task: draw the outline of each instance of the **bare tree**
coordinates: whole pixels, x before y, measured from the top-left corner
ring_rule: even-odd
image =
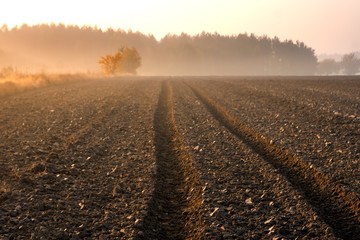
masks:
[[[345,74],[350,75],[357,74],[355,73],[359,72],[360,64],[360,59],[356,57],[355,53],[348,53],[350,54],[345,54],[342,59],[342,61],[341,63],[344,70]]]
[[[339,63],[334,60],[335,59],[327,58],[329,59],[325,59],[319,62],[318,65],[317,72],[320,74],[327,74],[325,75],[335,74],[339,72],[340,68],[340,67]]]

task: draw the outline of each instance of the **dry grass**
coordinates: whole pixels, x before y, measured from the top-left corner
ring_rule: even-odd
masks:
[[[38,88],[50,85],[71,82],[82,80],[95,78],[95,76],[88,74],[44,74],[46,73],[30,74],[22,73],[10,67],[4,68],[0,71],[0,96],[10,95],[11,94],[31,89]]]

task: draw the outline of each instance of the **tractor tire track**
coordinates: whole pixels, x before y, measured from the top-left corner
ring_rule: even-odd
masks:
[[[327,224],[333,228],[338,237],[346,239],[356,239],[360,234],[360,201],[359,196],[355,193],[347,190],[339,184],[333,181],[326,175],[312,165],[284,150],[277,147],[264,136],[255,130],[249,127],[226,110],[222,105],[211,98],[204,92],[189,84],[189,86],[195,94],[218,121],[248,145],[256,152],[276,168],[297,188],[302,192],[314,208]]]
[[[148,206],[148,211],[143,221],[142,228],[143,228],[142,235],[138,235],[138,239],[202,239],[204,234],[204,223],[202,214],[203,194],[202,189],[199,183],[199,176],[193,164],[192,158],[188,153],[181,135],[175,123],[172,96],[172,87],[168,81],[163,83],[161,92],[159,98],[158,107],[155,113],[154,120],[155,140],[156,162],[156,175],[154,192]]]
[[[174,84],[174,102],[176,110],[182,114],[175,114],[179,128],[184,135],[188,145],[192,150],[192,155],[201,179],[202,185],[206,187],[204,191],[204,216],[206,228],[205,239],[333,239],[337,239],[332,230],[313,210],[311,206],[296,188],[269,163],[263,160],[261,156],[255,152],[217,121],[189,88],[179,81],[178,84]]]
[[[303,81],[293,79],[257,80],[246,80],[239,78],[235,80],[225,82],[212,80],[208,81],[198,81],[196,86],[203,89],[215,99],[220,102],[233,114],[243,122],[259,132],[263,133],[277,143],[278,147],[283,147],[289,150],[296,156],[303,159],[312,164],[346,188],[360,194],[360,149],[358,140],[360,135],[360,118],[358,113],[360,104],[357,91],[358,84],[342,80],[340,86],[346,85],[349,91],[349,96],[334,95],[335,88],[331,92],[331,81],[328,85],[320,81],[304,79]],[[312,88],[317,86],[324,91],[328,89],[328,95],[316,94],[304,88]],[[226,93],[226,101],[222,102],[224,97],[223,93]],[[352,97],[350,89],[354,89]]]

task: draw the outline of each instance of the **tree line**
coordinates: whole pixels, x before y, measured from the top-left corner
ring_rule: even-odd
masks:
[[[335,59],[331,58],[327,58],[323,60],[318,63],[318,74],[328,75],[341,74],[352,75],[358,73],[360,70],[360,58],[355,54],[357,53],[351,53],[343,55],[341,61],[336,61]]]
[[[109,54],[122,47],[135,48],[141,58],[141,66],[138,70],[140,74],[163,75],[273,75],[310,75],[315,74],[319,71],[317,58],[313,49],[301,41],[281,40],[277,37],[259,36],[245,33],[231,36],[203,32],[197,35],[193,36],[184,33],[179,35],[168,35],[157,41],[153,35],[147,35],[137,32],[109,29],[103,30],[96,27],[78,26],[58,24],[44,24],[32,26],[25,25],[9,29],[4,25],[0,31],[0,65],[10,64],[31,69],[36,68],[63,71],[95,71],[99,69],[98,60],[107,55],[109,60]]]

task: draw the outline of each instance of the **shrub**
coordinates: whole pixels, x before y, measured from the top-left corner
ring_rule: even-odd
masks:
[[[141,58],[138,52],[135,48],[123,47],[118,50],[113,56],[109,54],[102,57],[101,58],[98,63],[100,64],[104,74],[108,75],[123,74],[131,74],[135,75],[137,74],[137,70],[141,65]]]

